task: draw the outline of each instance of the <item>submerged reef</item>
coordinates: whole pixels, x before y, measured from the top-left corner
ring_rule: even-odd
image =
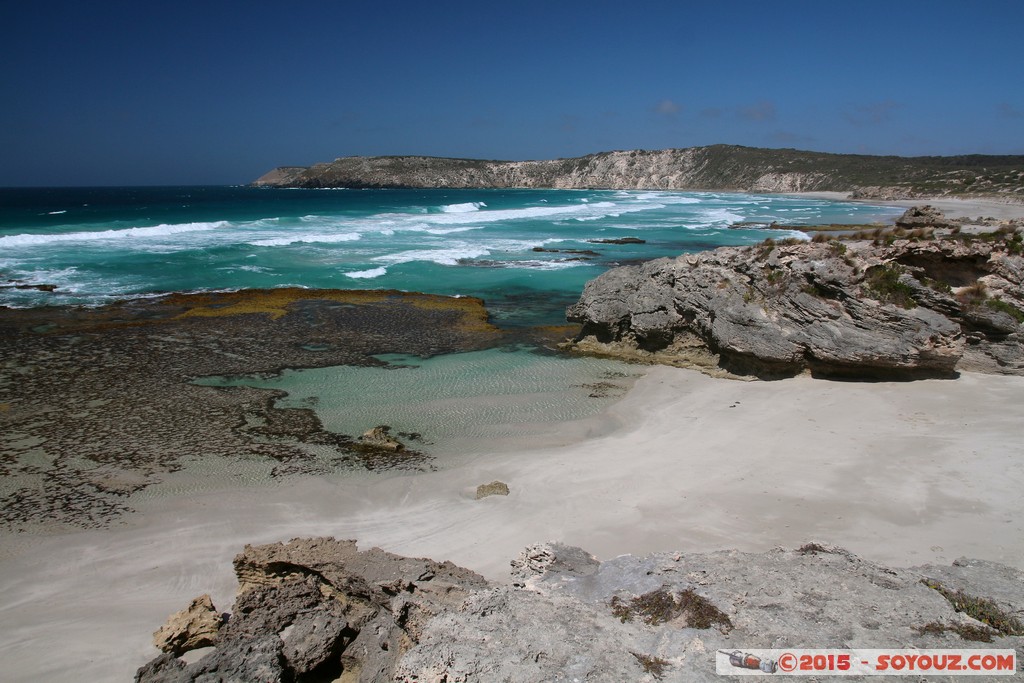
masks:
[[[429,468],[429,459],[419,451],[369,448],[353,436],[328,432],[311,409],[277,407],[282,392],[243,387],[200,386],[193,381],[206,376],[273,374],[285,368],[312,368],[346,364],[382,365],[373,355],[397,352],[422,356],[485,348],[505,342],[503,333],[490,324],[482,300],[385,291],[283,289],[187,294],[127,301],[99,308],[57,307],[0,310],[0,472],[4,479],[0,504],[0,524],[17,530],[40,524],[100,527],[130,508],[130,496],[181,468],[191,459],[264,459],[273,464],[272,476],[330,471],[336,468]]]

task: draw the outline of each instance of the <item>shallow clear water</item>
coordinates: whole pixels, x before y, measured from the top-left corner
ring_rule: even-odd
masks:
[[[394,432],[419,433],[422,440],[403,439],[409,446],[433,454],[455,456],[566,444],[610,430],[614,425],[598,418],[611,401],[623,395],[643,369],[613,360],[569,357],[518,347],[438,356],[427,359],[397,355],[379,356],[387,365],[380,367],[339,367],[284,371],[274,378],[205,378],[198,383],[215,386],[245,385],[286,391],[290,395],[276,404],[282,408],[313,408],[328,430],[356,436],[377,425],[388,424]]]
[[[565,306],[575,301],[586,282],[614,265],[763,240],[765,231],[729,227],[747,221],[793,225],[886,221],[898,213],[895,209],[809,198],[722,193],[585,190],[298,190],[237,187],[0,189],[0,285],[0,305],[26,307],[65,304],[99,305],[117,299],[180,291],[283,287],[391,289],[482,297],[495,321],[506,326],[563,323]],[[611,361],[556,357],[521,348],[448,355],[429,359],[390,358],[387,368],[343,367],[284,372],[279,378],[230,381],[287,390],[286,404],[314,408],[328,429],[356,436],[379,423],[423,435],[425,452],[452,455],[572,442],[610,427],[599,419],[602,409],[628,386],[634,369]],[[31,285],[56,285],[54,292],[35,290]],[[624,238],[641,240],[623,244],[599,242]]]

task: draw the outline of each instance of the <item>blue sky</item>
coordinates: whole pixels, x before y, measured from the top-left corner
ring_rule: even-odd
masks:
[[[246,183],[276,165],[304,165],[348,155],[414,154],[509,159],[566,157],[613,149],[683,147],[719,143],[877,154],[1024,153],[1024,1],[931,1],[619,2],[339,2],[150,2],[4,2],[0,8],[0,186]]]

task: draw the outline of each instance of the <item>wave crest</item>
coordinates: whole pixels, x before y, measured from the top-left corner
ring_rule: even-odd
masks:
[[[216,221],[179,224],[165,224],[149,227],[134,227],[134,228],[49,234],[22,234],[0,237],[0,247],[7,248],[39,246],[56,243],[81,242],[105,240],[145,239],[191,232],[214,230],[232,225],[229,221]]]
[[[488,206],[483,202],[468,202],[466,203],[459,203],[447,205],[440,207],[441,213],[468,213],[477,211]]]

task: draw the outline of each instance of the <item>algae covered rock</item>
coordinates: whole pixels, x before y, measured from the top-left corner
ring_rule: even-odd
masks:
[[[508,485],[503,482],[495,480],[487,484],[482,484],[477,487],[476,492],[476,499],[481,499],[486,497],[495,495],[508,496],[510,491]]]

